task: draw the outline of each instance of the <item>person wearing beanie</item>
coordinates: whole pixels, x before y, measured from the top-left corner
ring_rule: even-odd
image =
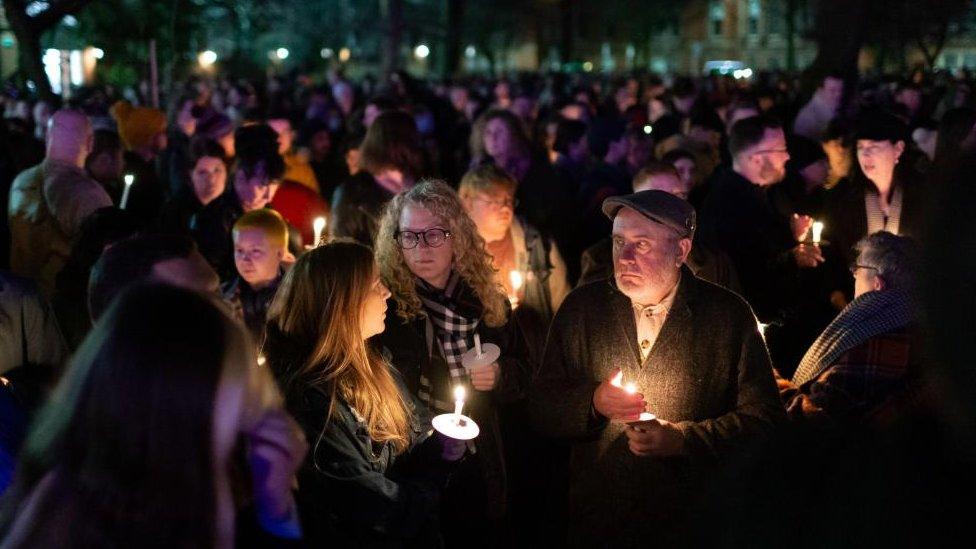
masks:
[[[165,113],[158,109],[134,106],[128,102],[123,100],[115,103],[109,111],[116,123],[118,133],[126,150],[124,154],[124,174],[133,176],[133,182],[128,198],[125,209],[131,212],[146,227],[155,221],[168,194],[159,178],[161,171],[157,165],[161,154],[167,147],[167,121]]]

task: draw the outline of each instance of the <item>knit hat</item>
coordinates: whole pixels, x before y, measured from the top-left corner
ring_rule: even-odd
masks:
[[[127,101],[121,99],[111,107],[110,113],[116,122],[119,134],[127,150],[134,150],[150,145],[153,137],[166,131],[167,123],[166,115],[161,110],[147,107],[136,107]]]

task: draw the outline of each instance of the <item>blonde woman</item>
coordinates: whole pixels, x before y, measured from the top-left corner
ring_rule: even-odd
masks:
[[[473,221],[467,216],[456,192],[441,181],[426,181],[396,196],[386,210],[377,236],[377,256],[383,280],[391,290],[397,313],[388,317],[386,330],[381,337],[404,376],[409,389],[434,413],[453,410],[453,388],[459,384],[468,387],[465,408],[481,427],[481,434],[474,444],[475,452],[461,465],[444,497],[441,520],[448,545],[497,540],[507,501],[503,446],[498,414],[519,398],[529,379],[530,366],[525,342],[515,323],[510,321],[509,301],[495,281],[491,259]],[[469,376],[461,365],[461,354],[474,345],[474,335],[501,347],[501,359]]]
[[[368,339],[383,331],[389,292],[380,279],[370,248],[351,241],[335,241],[305,253],[286,275],[271,307],[264,350],[269,364],[285,394],[287,409],[297,418],[313,448],[299,474],[299,506],[308,546],[351,547],[414,544],[424,546],[439,543],[435,520],[439,489],[449,471],[449,462],[461,458],[464,444],[436,437],[428,444],[430,421],[424,410],[417,408],[388,361]],[[393,477],[389,471],[396,462],[402,476]]]

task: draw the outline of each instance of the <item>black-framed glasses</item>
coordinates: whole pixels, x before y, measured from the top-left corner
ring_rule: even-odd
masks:
[[[414,249],[422,239],[425,245],[432,248],[440,247],[447,239],[452,237],[452,233],[448,230],[437,228],[433,228],[418,232],[402,230],[394,234],[394,238],[401,249]]]

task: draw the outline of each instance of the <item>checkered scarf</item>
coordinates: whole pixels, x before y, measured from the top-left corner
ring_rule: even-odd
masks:
[[[473,336],[478,325],[481,314],[480,308],[464,300],[469,289],[458,274],[452,271],[445,288],[440,290],[418,279],[417,291],[427,316],[428,336],[428,345],[432,345],[431,336],[436,336],[436,340],[440,345],[440,353],[435,353],[433,348],[430,349],[431,358],[429,371],[421,373],[420,388],[418,397],[431,408],[443,412],[453,411],[452,389],[456,384],[468,384],[468,375],[461,362],[462,354],[473,345]]]
[[[855,299],[833,320],[805,354],[791,381],[798,386],[817,377],[843,354],[871,338],[903,327],[915,320],[917,306],[907,292],[897,289],[867,292]]]

